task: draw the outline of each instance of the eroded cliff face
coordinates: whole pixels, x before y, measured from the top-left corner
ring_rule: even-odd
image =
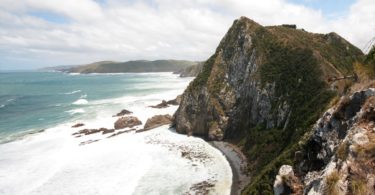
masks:
[[[353,62],[363,57],[362,52],[335,33],[323,34],[315,34],[301,30],[278,26],[264,27],[244,16],[235,21],[220,43],[215,52],[204,64],[202,70],[183,93],[180,105],[174,116],[173,123],[176,128],[177,132],[204,137],[211,140],[218,140],[227,139],[238,145],[248,157],[250,167],[248,171],[252,178],[250,183],[242,193],[247,194],[266,194],[273,193],[273,182],[276,174],[281,165],[291,161],[295,151],[299,148],[298,143],[319,117],[333,97],[344,92],[350,85],[350,81],[338,81],[333,84],[327,82],[328,78],[353,74]]]
[[[282,166],[276,179],[274,185],[275,194],[281,194],[287,192],[296,194],[375,194],[375,88],[369,88],[364,90],[356,92],[349,96],[345,96],[334,106],[324,113],[322,117],[315,124],[312,132],[302,150],[296,152],[294,167],[287,165]],[[282,171],[288,167],[288,172]]]
[[[316,89],[312,89],[312,93],[319,92],[324,88],[329,87],[322,81],[329,76],[340,76],[351,71],[351,64],[355,58],[363,54],[359,50],[334,33],[323,35],[314,34],[299,30],[282,27],[264,27],[246,17],[242,17],[235,21],[220,43],[214,55],[205,62],[201,72],[183,94],[181,104],[175,115],[175,124],[177,132],[197,135],[216,140],[220,140],[224,138],[234,138],[240,134],[244,133],[244,129],[263,124],[267,129],[274,128],[286,128],[292,114],[293,106],[298,103],[292,99],[289,90],[295,91],[306,86],[310,89],[309,84],[316,85]],[[340,61],[338,56],[343,52],[351,54],[346,61]],[[333,56],[326,57],[325,50],[333,51]],[[292,61],[290,67],[287,60]],[[283,54],[288,55],[285,60]]]

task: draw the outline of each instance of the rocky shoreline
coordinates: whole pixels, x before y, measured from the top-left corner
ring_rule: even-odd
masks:
[[[241,192],[244,188],[249,182],[250,178],[246,173],[247,162],[246,157],[241,151],[238,147],[230,143],[222,141],[210,141],[208,143],[217,149],[222,152],[222,153],[226,158],[229,163],[232,170],[232,178],[231,195],[236,195],[241,194]]]

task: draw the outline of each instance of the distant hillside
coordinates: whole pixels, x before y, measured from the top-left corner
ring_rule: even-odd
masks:
[[[178,74],[179,74],[181,78],[182,77],[196,77],[202,70],[203,66],[203,62],[197,62],[197,63],[193,65],[180,70],[176,72],[173,73]]]
[[[63,71],[77,73],[123,73],[127,72],[131,73],[148,72],[174,72],[179,71],[188,67],[196,64],[197,62],[178,60],[157,60],[153,61],[141,60],[135,61],[119,62],[105,61],[97,62],[85,65],[75,66],[62,70]]]

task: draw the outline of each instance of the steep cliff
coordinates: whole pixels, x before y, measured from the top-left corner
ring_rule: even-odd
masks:
[[[343,97],[337,104],[324,113],[322,117],[317,121],[312,130],[312,134],[308,136],[307,141],[301,145],[301,150],[297,151],[294,160],[294,167],[287,165],[282,166],[276,179],[274,185],[275,194],[282,194],[288,191],[294,194],[367,194],[375,194],[375,88],[368,88]],[[288,172],[282,171],[287,167],[290,171]]]
[[[353,62],[362,57],[362,52],[335,33],[323,34],[316,34],[296,29],[279,26],[264,27],[244,16],[235,21],[220,43],[215,52],[204,64],[201,72],[190,84],[183,94],[181,103],[174,116],[174,122],[177,132],[202,136],[208,139],[217,140],[226,139],[236,143],[247,154],[250,161],[249,173],[253,176],[252,181],[242,193],[261,194],[273,193],[272,184],[278,169],[282,164],[290,160],[298,141],[318,118],[319,114],[326,109],[326,104],[338,93],[343,93],[351,83],[346,81],[338,81],[334,85],[327,82],[329,77],[339,77],[353,73]]]

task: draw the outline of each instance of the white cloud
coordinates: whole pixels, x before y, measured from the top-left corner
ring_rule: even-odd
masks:
[[[235,19],[243,15],[253,19],[263,25],[273,25],[285,23],[293,23],[309,31],[326,33],[334,30],[361,48],[375,35],[375,0],[358,0],[351,8],[349,12],[344,18],[328,19],[320,11],[289,3],[285,0],[256,1],[252,0],[157,0],[131,1],[109,0],[102,4],[92,0],[52,0],[48,1],[30,0],[0,0],[0,68],[30,68],[40,66],[63,64],[75,64],[86,63],[98,60],[116,60],[120,61],[136,59],[157,59],[166,58],[198,60],[203,60],[209,57],[214,51],[220,40]],[[45,12],[67,18],[68,22],[59,24],[48,21],[30,13]]]

